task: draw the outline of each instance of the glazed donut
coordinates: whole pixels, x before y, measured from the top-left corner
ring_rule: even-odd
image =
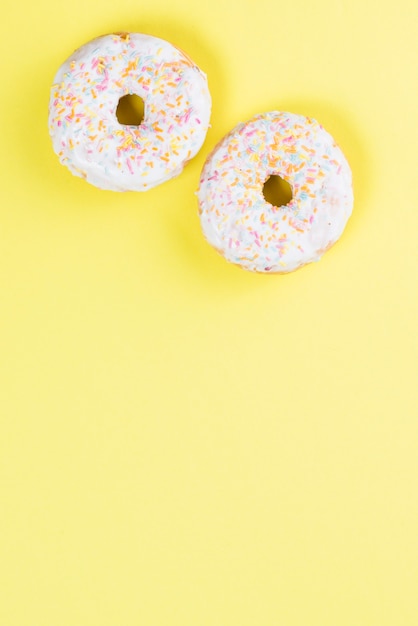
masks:
[[[246,123],[241,123],[223,138],[208,157],[202,171],[198,192],[200,221],[205,237],[227,260],[251,271],[267,273],[281,273],[290,272],[320,258],[340,237],[352,210],[353,199],[351,170],[343,154],[329,133],[314,119],[289,113],[273,111],[256,116]],[[271,175],[278,175],[291,185],[293,197],[288,204],[276,208],[263,197],[263,185]]]
[[[116,191],[144,191],[180,174],[184,166],[202,147],[209,125],[211,102],[206,76],[187,55],[166,41],[149,35],[133,33],[114,33],[97,38],[75,51],[58,70],[51,91],[49,111],[49,127],[54,149],[62,164],[66,165],[74,175],[82,177],[98,188]],[[120,98],[128,94],[136,94],[144,100],[144,120],[137,126],[120,124],[116,116],[116,111]]]

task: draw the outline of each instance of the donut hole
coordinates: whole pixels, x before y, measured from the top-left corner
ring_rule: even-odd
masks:
[[[265,182],[263,188],[263,195],[266,201],[277,208],[289,204],[293,197],[292,188],[289,183],[278,175],[271,175]]]
[[[135,94],[128,94],[120,98],[116,110],[116,116],[119,123],[123,125],[138,126],[144,121],[145,107],[143,99],[139,96]]]

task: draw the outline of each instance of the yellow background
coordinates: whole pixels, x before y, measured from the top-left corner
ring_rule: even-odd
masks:
[[[2,7],[1,63],[0,344],[1,355],[0,514],[0,625],[15,626],[417,626],[417,456],[417,164],[416,1],[328,0],[288,2],[238,0],[201,2],[111,0],[27,1]],[[212,127],[202,150],[180,178],[144,194],[103,192],[70,175],[53,153],[47,128],[49,88],[57,68],[74,49],[99,34],[120,30],[142,31],[163,37],[181,47],[207,72],[213,99]],[[355,188],[355,210],[341,241],[319,262],[285,277],[252,275],[226,263],[202,240],[194,193],[205,156],[226,131],[257,113],[275,108],[314,116],[336,137],[352,166]]]

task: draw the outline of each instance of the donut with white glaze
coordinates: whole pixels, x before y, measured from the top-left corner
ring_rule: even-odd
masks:
[[[49,127],[54,149],[62,163],[75,175],[102,189],[117,191],[145,191],[180,174],[187,162],[194,157],[203,144],[209,125],[211,102],[206,76],[186,54],[166,41],[149,35],[136,33],[115,33],[96,38],[75,51],[63,64],[56,74],[51,91],[49,110]],[[124,125],[117,120],[116,111],[120,99],[127,94],[135,94],[144,100],[144,118],[140,125]]]
[[[198,192],[200,220],[204,235],[208,242],[229,261],[251,271],[266,273],[283,273],[290,272],[320,258],[340,237],[352,212],[353,199],[351,170],[342,152],[328,132],[313,118],[283,112],[273,111],[256,116],[246,123],[241,123],[219,142],[207,159],[202,171]],[[263,184],[273,175],[278,175],[290,184],[293,198],[284,206],[274,206],[264,199]]]

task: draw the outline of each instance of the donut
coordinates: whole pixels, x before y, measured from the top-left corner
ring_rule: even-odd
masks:
[[[351,170],[342,152],[328,132],[313,118],[285,112],[274,111],[257,115],[246,123],[241,123],[219,142],[205,162],[197,191],[200,220],[204,236],[211,245],[229,261],[251,271],[265,273],[287,273],[318,259],[339,239],[352,212],[353,199]],[[284,206],[274,206],[263,197],[263,185],[273,175],[279,176],[291,185],[293,199]]]
[[[150,35],[134,33],[116,33],[99,37],[80,47],[65,61],[56,74],[51,90],[49,109],[49,129],[54,149],[62,163],[75,175],[102,189],[117,191],[145,191],[180,174],[188,161],[194,157],[203,144],[209,125],[211,102],[206,76],[186,54],[166,41]],[[126,125],[119,123],[116,114],[119,99],[129,94],[135,94],[144,101],[144,119],[139,125]]]

